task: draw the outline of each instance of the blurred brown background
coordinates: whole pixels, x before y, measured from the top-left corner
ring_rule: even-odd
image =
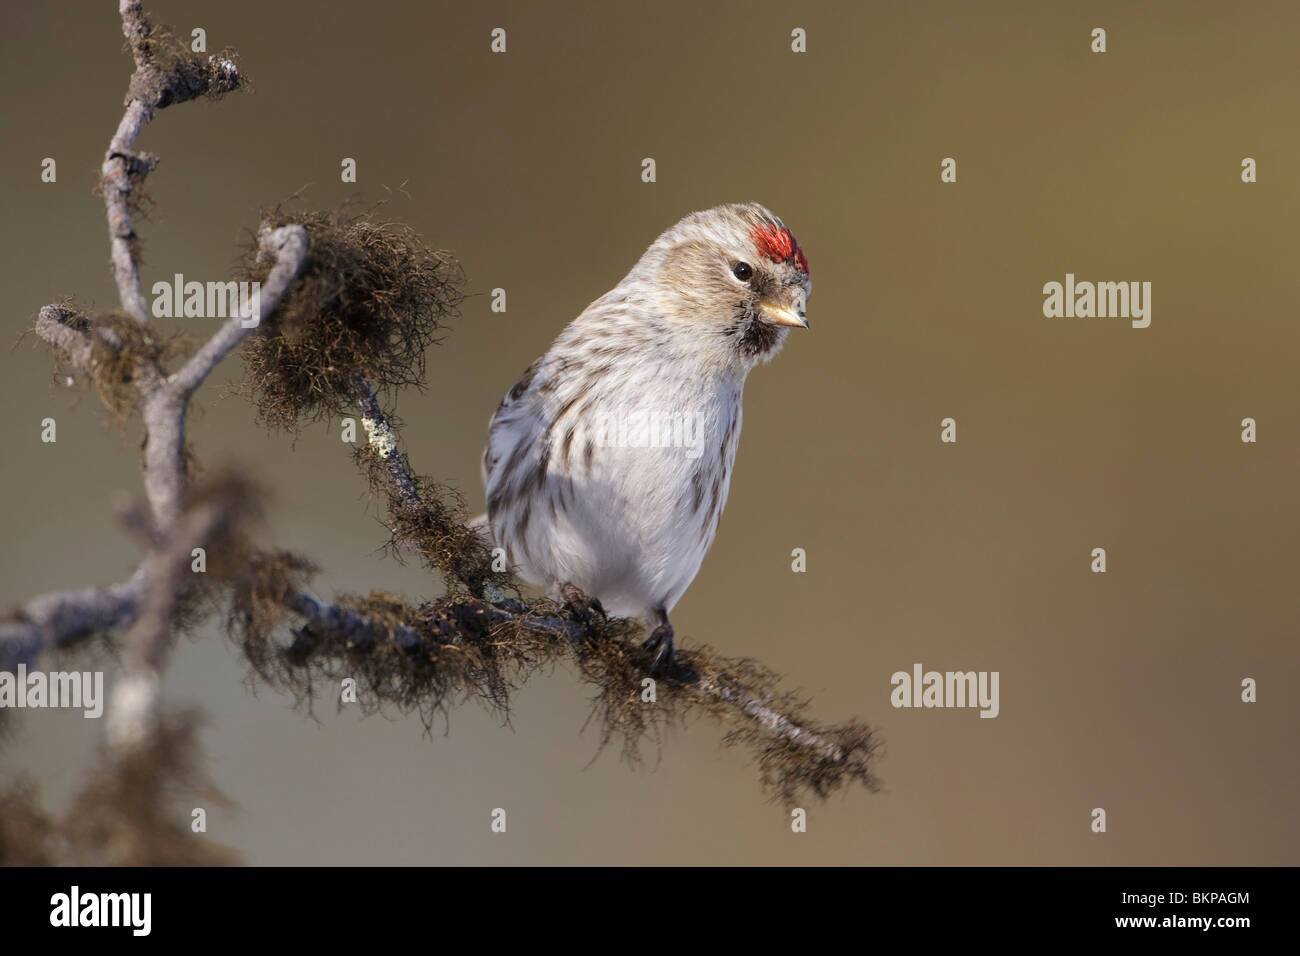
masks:
[[[742,752],[719,749],[720,727],[703,722],[670,736],[657,765],[633,771],[582,733],[588,690],[564,670],[534,679],[518,697],[512,728],[467,705],[429,740],[417,721],[295,716],[285,698],[248,692],[236,654],[216,635],[180,648],[164,687],[171,701],[204,706],[210,772],[241,809],[211,812],[208,833],[259,863],[1279,864],[1299,862],[1296,623],[1300,536],[1295,257],[1300,98],[1295,4],[973,4],[383,3],[154,0],[156,19],[238,49],[256,94],[162,111],[137,145],[163,157],[150,182],[143,279],[224,278],[259,210],[305,185],[311,207],[392,197],[387,210],[461,257],[474,292],[454,333],[430,355],[428,391],[400,400],[412,462],[482,503],[477,463],[487,420],[501,395],[576,313],[619,280],[655,235],[687,212],[726,201],[760,200],[788,221],[812,261],[811,328],[750,380],[737,476],[716,546],[673,618],[680,637],[765,661],[813,696],[820,719],[865,718],[886,736],[882,793],[846,792],[810,809],[809,833],[791,834],[787,807],[766,803]],[[129,76],[114,2],[45,4],[8,2],[0,31],[5,322],[13,337],[55,296],[112,305],[102,204],[90,194]],[[28,341],[0,357],[3,415],[1,605],[47,589],[124,578],[137,554],[105,506],[121,489],[138,494],[137,435],[106,431],[96,399],[51,386],[48,359]],[[375,553],[386,536],[334,427],[268,437],[221,385],[239,374],[231,362],[204,391],[191,435],[205,463],[239,462],[276,492],[266,542],[303,551],[323,564],[318,593],[381,587],[427,597],[438,584]],[[0,780],[30,774],[56,807],[76,784],[102,727],[67,713],[28,713],[0,757]],[[890,674],[919,662],[937,670],[1000,670],[1002,714],[890,708]],[[1152,281],[1153,322],[1043,318],[1041,285],[1070,271],[1080,279]],[[39,443],[39,419],[58,418],[58,444]],[[508,29],[508,54],[489,54],[489,30]],[[338,182],[342,157],[358,159],[359,184]],[[1091,548],[1108,549],[1109,573],[1089,573]],[[943,417],[958,420],[958,445],[938,442]],[[1259,421],[1259,444],[1239,442],[1244,416]],[[489,290],[507,288],[509,312],[490,313]],[[1090,833],[1089,811],[1107,808],[1109,833]],[[1239,702],[1244,676],[1259,680],[1259,703]],[[939,162],[957,158],[958,184],[940,184]],[[39,182],[44,156],[58,159],[58,184]],[[1259,161],[1259,183],[1240,182],[1242,157]],[[791,548],[807,548],[808,573],[790,573]],[[508,835],[488,832],[496,806],[509,812]],[[1089,52],[1094,26],[1107,28],[1109,53]],[[793,27],[808,30],[808,53],[789,52]],[[657,159],[658,183],[639,181],[644,156]]]

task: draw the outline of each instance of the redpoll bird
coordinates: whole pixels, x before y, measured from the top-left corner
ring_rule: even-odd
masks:
[[[578,316],[508,392],[491,419],[483,466],[489,535],[522,577],[583,609],[591,605],[619,616],[644,615],[653,630],[645,646],[655,652],[654,671],[672,664],[674,635],[668,616],[697,573],[713,541],[726,500],[741,427],[743,386],[750,369],[779,352],[790,327],[808,328],[804,307],[811,288],[807,259],[782,221],[758,204],[721,206],[689,215],[657,238],[625,278]]]

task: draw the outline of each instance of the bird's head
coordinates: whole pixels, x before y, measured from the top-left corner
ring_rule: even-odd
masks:
[[[675,336],[746,370],[776,354],[791,328],[809,328],[805,305],[811,289],[807,257],[783,222],[760,204],[728,204],[687,216],[657,239],[635,271],[649,286],[655,309],[664,319]]]

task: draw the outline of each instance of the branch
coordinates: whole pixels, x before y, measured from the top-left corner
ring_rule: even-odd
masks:
[[[151,119],[157,104],[128,94],[125,111],[111,140],[101,167],[101,187],[105,202],[109,232],[111,263],[122,307],[141,324],[148,324],[149,310],[139,279],[135,233],[129,203],[132,191],[157,164],[157,158],[147,154],[136,156],[131,150],[144,125]],[[144,15],[141,0],[120,0],[119,9],[123,30],[136,67],[130,88],[135,90],[135,78],[150,68],[144,44],[152,28]]]
[[[193,600],[196,587],[190,565],[194,548],[207,549],[239,519],[238,509],[246,503],[248,489],[234,477],[224,476],[205,489],[205,493],[188,508],[166,538],[158,541],[140,564],[140,573],[148,584],[131,633],[126,637],[125,674],[120,678],[109,710],[108,735],[113,746],[134,746],[150,737],[156,729],[156,702],[159,674],[177,621],[185,604]]]
[[[308,241],[306,231],[299,226],[268,227],[264,225],[259,234],[259,244],[263,254],[276,260],[259,297],[257,323],[248,324],[253,316],[240,314],[229,318],[219,331],[211,337],[174,377],[151,390],[145,397],[143,415],[146,432],[145,455],[145,487],[159,532],[170,527],[179,512],[185,483],[183,456],[187,404],[193,393],[217,365],[273,311],[300,271],[307,255]]]
[[[844,747],[826,734],[801,725],[772,707],[765,701],[739,688],[726,684],[715,677],[703,678],[692,686],[695,692],[729,706],[734,707],[762,731],[784,740],[796,747],[807,748],[819,758],[833,764],[842,763],[847,756]]]
[[[433,713],[447,713],[456,694],[472,694],[506,717],[510,690],[534,670],[552,661],[569,660],[598,691],[592,710],[600,725],[601,746],[621,737],[624,756],[636,762],[642,737],[655,736],[663,723],[698,710],[734,725],[729,741],[749,744],[756,752],[768,789],[792,800],[805,788],[823,797],[842,784],[854,780],[874,790],[873,760],[879,743],[867,726],[855,722],[829,727],[812,723],[792,696],[775,692],[776,676],[751,661],[719,658],[703,647],[681,651],[679,668],[656,679],[653,699],[646,701],[643,680],[650,657],[628,641],[627,625],[607,625],[591,617],[505,600],[490,604],[476,600],[441,599],[412,610],[388,594],[350,600],[351,606],[328,603],[291,589],[281,596],[282,605],[307,621],[288,644],[270,652],[280,666],[267,667],[265,654],[253,650],[248,657],[262,660],[262,675],[291,689],[300,700],[313,700],[320,684],[333,685],[342,675],[355,677],[363,708],[379,710],[390,704],[402,711],[419,710],[428,726]]]
[[[223,54],[202,59],[191,55],[167,32],[156,29],[144,15],[141,0],[119,0],[122,28],[135,64],[122,117],[109,144],[101,169],[101,189],[106,207],[112,269],[123,309],[141,324],[149,324],[149,309],[140,283],[136,235],[131,214],[132,194],[159,162],[156,156],[133,152],[134,143],[157,109],[201,95],[215,96],[237,89],[242,81],[230,55]]]
[[[79,312],[58,304],[51,304],[41,308],[35,326],[37,335],[63,353],[78,372],[89,376],[92,363],[94,345],[88,334],[88,323]]]
[[[241,80],[230,56],[192,58],[168,32],[158,30],[146,19],[140,0],[119,0],[119,14],[135,67],[129,84],[125,111],[109,144],[100,174],[108,221],[112,267],[123,309],[139,324],[148,325],[148,310],[140,284],[130,197],[158,162],[155,156],[131,152],[136,138],[157,109],[201,95],[219,95],[239,87]],[[263,252],[276,259],[254,323],[248,314],[235,317],[207,342],[173,380],[166,380],[153,356],[136,355],[134,381],[143,398],[146,433],[144,478],[159,541],[177,524],[185,485],[183,458],[185,414],[188,399],[202,381],[277,304],[296,276],[306,256],[307,238],[301,226],[264,230],[260,237]],[[49,593],[33,599],[0,624],[0,667],[33,661],[43,651],[72,644],[89,634],[115,632],[135,625],[143,609],[147,612],[134,647],[137,667],[156,664],[163,637],[170,627],[177,597],[176,556],[156,549],[142,561],[128,581],[105,587]],[[89,377],[95,372],[98,346],[118,352],[127,346],[113,329],[97,327],[79,313],[57,303],[41,308],[34,331],[59,351],[78,372]],[[195,519],[200,524],[177,536],[186,556],[198,532],[211,531],[219,515],[206,511]]]
[[[30,600],[5,620],[0,620],[0,670],[13,671],[19,663],[32,665],[43,652],[69,647],[92,634],[116,632],[130,625],[136,617],[145,588],[145,573],[138,568],[129,580],[106,586],[54,592],[40,595]]]
[[[273,264],[257,298],[255,315],[250,308],[230,317],[178,372],[168,379],[152,354],[128,354],[134,363],[133,381],[140,394],[145,428],[144,481],[157,532],[164,533],[178,517],[185,486],[184,451],[186,411],[189,399],[210,373],[263,321],[273,312],[301,270],[310,245],[306,231],[296,224],[274,228],[264,224],[259,233],[259,249]],[[96,348],[107,348],[118,354],[126,345],[112,329],[98,327],[86,317],[63,305],[53,304],[41,309],[34,329],[37,335],[56,348],[77,371],[93,379],[96,368]]]
[[[363,415],[362,421],[371,450],[383,461],[390,481],[402,503],[409,507],[418,507],[422,504],[415,480],[404,455],[398,447],[396,434],[381,406],[372,387],[363,377],[355,376],[354,383],[357,403]]]
[[[130,150],[144,125],[152,117],[153,107],[137,100],[131,100],[111,141],[101,168],[101,185],[106,207],[112,268],[122,307],[140,323],[149,324],[149,310],[139,279],[135,234],[129,203],[131,192],[157,164],[157,158],[145,155],[137,156]]]
[[[381,641],[395,641],[400,648],[407,649],[418,647],[423,640],[420,634],[411,628],[403,626],[394,627],[374,620],[366,615],[353,610],[324,602],[303,591],[290,591],[285,595],[284,606],[298,615],[320,630],[345,636],[350,643],[359,647],[368,646]]]
[[[171,380],[170,385],[178,400],[188,399],[215,367],[229,355],[256,328],[271,315],[300,272],[306,259],[309,243],[307,231],[301,225],[289,225],[273,228],[264,223],[259,233],[259,244],[262,256],[274,260],[274,265],[255,299],[235,316],[230,317],[220,330],[207,341]]]

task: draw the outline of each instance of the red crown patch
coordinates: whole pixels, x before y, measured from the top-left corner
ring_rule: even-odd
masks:
[[[754,227],[751,233],[751,237],[758,251],[768,259],[775,262],[793,261],[797,270],[805,274],[809,272],[807,259],[788,228],[771,224],[761,224]]]

